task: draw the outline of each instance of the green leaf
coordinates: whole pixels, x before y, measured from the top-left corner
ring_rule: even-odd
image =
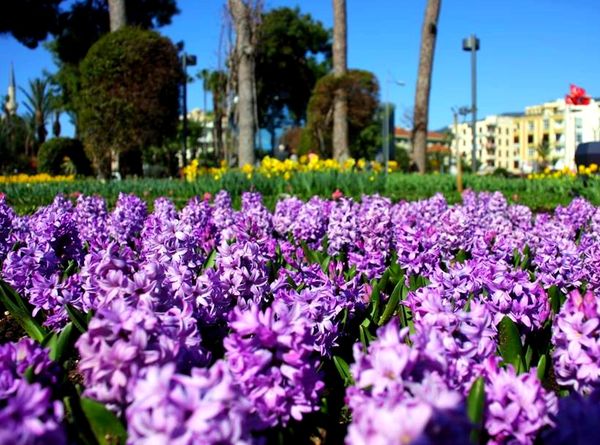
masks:
[[[20,295],[10,286],[2,280],[0,280],[0,301],[11,314],[27,334],[33,339],[40,343],[42,343],[47,335],[47,331],[42,326],[32,315],[30,309]]]
[[[386,305],[383,313],[378,322],[378,325],[381,326],[388,322],[392,317],[398,305],[400,299],[401,291],[404,286],[403,280],[399,280],[390,297]]]
[[[88,398],[81,398],[80,402],[81,408],[87,419],[97,442],[101,445],[125,445],[127,438],[127,434],[123,425],[116,415],[107,409],[103,404]]]
[[[75,272],[77,268],[77,262],[73,260],[69,260],[67,267],[64,271],[62,275],[62,279],[64,280]]]
[[[208,256],[203,265],[202,271],[203,270],[213,268],[216,261],[217,254],[217,250],[213,249]]]
[[[564,300],[562,294],[556,285],[552,285],[548,290],[548,296],[550,300],[552,311],[556,314],[560,313],[560,309]]]
[[[320,260],[319,256],[317,252],[309,248],[305,241],[301,241],[300,244],[307,259],[310,263],[316,263],[320,264]]]
[[[539,360],[537,366],[537,376],[540,381],[543,381],[545,377],[547,366],[547,355],[542,355]]]
[[[455,260],[460,263],[464,263],[466,260],[468,256],[467,252],[463,249],[460,249],[455,256]]]
[[[66,310],[69,318],[73,324],[81,333],[85,333],[87,330],[89,320],[88,315],[79,310],[70,304],[66,304]]]
[[[474,444],[479,444],[481,439],[483,424],[485,401],[485,387],[483,377],[479,377],[472,385],[467,398],[467,409],[469,418],[473,424],[473,429],[471,433],[471,442]]]
[[[336,368],[343,381],[345,386],[349,386],[353,383],[353,379],[348,364],[344,359],[339,356],[333,356],[333,361]]]
[[[499,339],[499,347],[500,353],[505,363],[513,365],[517,373],[525,370],[525,365],[523,361],[523,352],[519,333],[517,325],[507,316],[505,316],[498,325]]]
[[[58,335],[54,343],[50,348],[50,358],[56,362],[62,364],[65,358],[74,349],[72,348],[74,339],[75,339],[73,327],[73,323],[69,322]]]

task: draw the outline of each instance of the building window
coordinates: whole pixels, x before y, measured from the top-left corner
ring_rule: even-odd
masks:
[[[582,139],[582,134],[579,130],[577,133],[576,131],[576,142],[577,144],[582,143],[583,137]]]
[[[535,148],[531,147],[529,147],[528,152],[528,156],[529,158],[533,158],[535,153]]]
[[[534,131],[534,123],[533,121],[529,121],[528,124],[528,131]]]
[[[515,143],[513,144],[518,144],[519,142],[519,136],[514,136],[513,142]]]
[[[519,162],[520,161],[516,160],[513,163],[513,167],[514,169],[518,169],[519,167]]]
[[[531,144],[534,142],[534,136],[532,135],[528,135],[528,143]]]
[[[543,122],[543,129],[545,130],[549,130],[549,121],[548,119],[544,119]]]
[[[578,117],[576,117],[575,120],[575,124],[576,128],[582,128],[582,118]]]

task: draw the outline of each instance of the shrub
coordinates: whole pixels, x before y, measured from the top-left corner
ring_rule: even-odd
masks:
[[[106,35],[93,45],[80,65],[81,75],[81,87],[77,102],[78,119],[86,150],[101,173],[106,176],[110,171],[110,161],[113,153],[131,153],[127,156],[137,162],[121,162],[121,173],[141,174],[141,151],[152,145],[160,145],[164,139],[175,134],[178,117],[178,90],[183,78],[176,48],[171,41],[155,32],[131,28],[125,28]]]
[[[85,153],[83,145],[80,140],[76,139],[60,137],[62,138],[54,138],[47,141],[42,144],[38,153],[38,172],[54,175],[67,174],[74,174],[83,176],[87,176],[91,174],[91,167],[90,162]]]

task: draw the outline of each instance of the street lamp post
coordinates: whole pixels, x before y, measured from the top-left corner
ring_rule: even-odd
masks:
[[[473,34],[469,37],[463,40],[462,45],[463,51],[471,51],[471,83],[472,105],[471,109],[472,117],[472,155],[471,164],[473,173],[475,173],[477,169],[476,155],[477,143],[477,133],[476,129],[477,115],[477,100],[476,96],[477,92],[476,87],[476,54],[480,47],[480,40]]]
[[[387,175],[389,167],[390,138],[390,114],[389,108],[388,97],[389,84],[392,83],[398,86],[405,86],[405,82],[392,79],[388,79],[385,89],[384,102],[385,106],[382,145],[385,175]],[[394,128],[391,129],[393,133]]]
[[[184,52],[181,56],[181,61],[184,77],[183,83],[182,100],[182,112],[183,116],[182,127],[182,167],[185,167],[186,163],[187,153],[187,93],[187,83],[188,79],[187,74],[187,66],[195,66],[197,63],[197,57]]]

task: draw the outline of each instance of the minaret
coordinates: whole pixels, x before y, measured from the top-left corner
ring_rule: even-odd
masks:
[[[16,88],[14,72],[14,67],[11,62],[11,68],[9,82],[7,98],[6,102],[5,107],[6,114],[11,116],[16,114],[17,105],[16,98]]]

